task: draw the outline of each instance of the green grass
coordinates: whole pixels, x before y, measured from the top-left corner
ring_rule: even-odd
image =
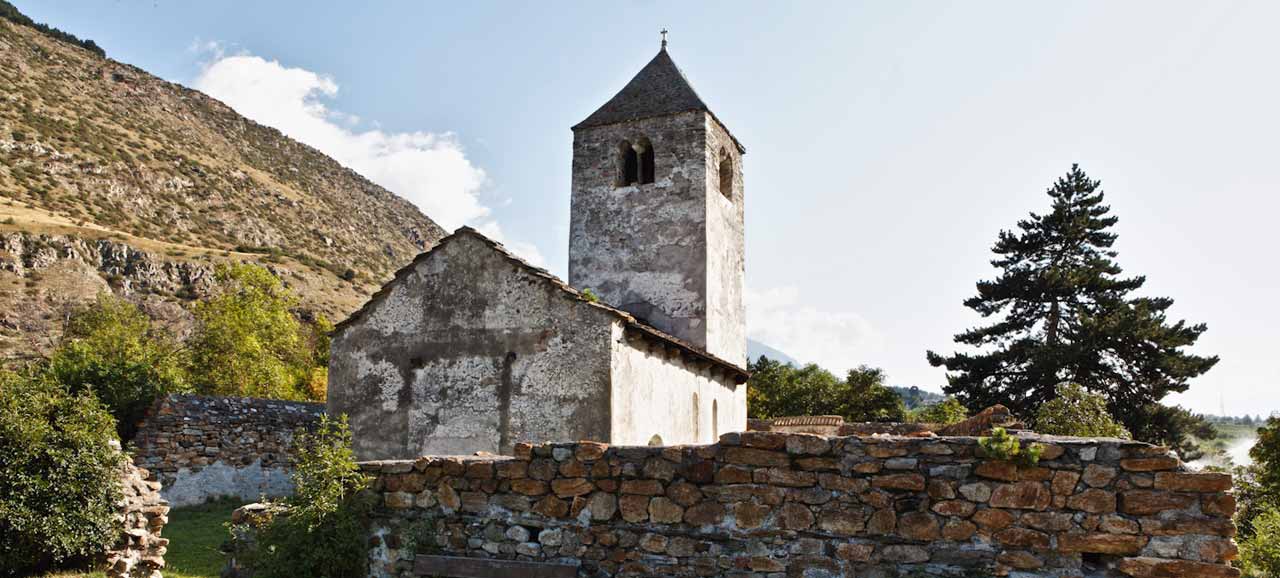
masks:
[[[219,548],[228,536],[224,523],[229,521],[233,511],[243,503],[238,500],[224,499],[202,505],[175,509],[169,513],[169,521],[160,534],[171,541],[165,556],[166,568],[161,571],[166,578],[219,578],[225,559]],[[46,575],[42,578],[105,578],[105,573],[86,573],[64,572]]]
[[[162,532],[162,536],[171,540],[165,557],[167,569],[163,572],[166,577],[177,578],[217,578],[220,574],[226,558],[218,549],[226,541],[228,534],[224,524],[230,520],[232,512],[243,503],[234,499],[224,499],[197,506],[175,509],[169,513],[169,522]]]

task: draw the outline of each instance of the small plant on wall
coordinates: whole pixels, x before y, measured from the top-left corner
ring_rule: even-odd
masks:
[[[1037,465],[1044,448],[1042,444],[1032,443],[1024,448],[1018,438],[1009,434],[1004,428],[997,427],[992,430],[992,436],[979,438],[979,446],[982,456],[998,460],[1011,462],[1026,467],[1033,467]]]

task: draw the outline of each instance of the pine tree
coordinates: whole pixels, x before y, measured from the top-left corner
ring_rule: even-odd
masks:
[[[972,353],[959,352],[945,357],[931,351],[926,354],[930,364],[948,369],[947,392],[972,409],[1003,403],[1019,415],[1031,416],[1040,405],[1056,396],[1055,385],[1068,380],[1106,397],[1110,412],[1138,439],[1191,448],[1187,435],[1204,432],[1184,419],[1185,410],[1161,406],[1158,402],[1170,393],[1186,391],[1189,380],[1209,370],[1219,359],[1186,353],[1206,329],[1205,324],[1168,323],[1165,312],[1174,303],[1170,298],[1133,296],[1146,283],[1143,276],[1123,277],[1114,249],[1116,217],[1109,214],[1099,183],[1075,165],[1046,192],[1052,200],[1052,211],[1018,222],[1018,231],[1001,231],[993,250],[997,257],[991,263],[1001,271],[995,280],[977,282],[978,295],[963,304],[995,322],[956,334],[955,342],[978,350]]]

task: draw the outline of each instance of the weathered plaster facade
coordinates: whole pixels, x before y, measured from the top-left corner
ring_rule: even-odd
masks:
[[[475,232],[455,234],[408,267],[333,337],[328,400],[330,414],[349,414],[357,453],[363,460],[429,454],[509,453],[513,443],[534,435],[539,439],[608,439],[608,381],[613,315],[571,295],[494,247]]]
[[[651,415],[652,395],[689,396],[697,392],[711,414],[712,406],[741,405],[724,413],[715,428],[722,432],[745,429],[745,372],[639,323],[627,313],[589,300],[546,272],[528,265],[472,229],[462,228],[405,268],[362,309],[338,327],[332,343],[328,396],[329,413],[349,415],[357,455],[364,460],[479,453],[508,453],[520,441],[638,439],[695,441],[709,436],[693,420],[640,421],[635,416]]]

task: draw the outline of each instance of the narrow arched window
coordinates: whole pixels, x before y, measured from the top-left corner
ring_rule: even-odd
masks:
[[[719,189],[722,195],[731,200],[733,199],[733,189],[734,185],[733,180],[734,174],[734,170],[732,158],[726,149],[722,149],[719,162]]]
[[[618,166],[619,170],[618,186],[625,186],[633,184],[637,182],[639,178],[640,167],[639,158],[635,147],[628,141],[625,140],[620,143],[618,152],[619,156]]]
[[[718,432],[718,405],[717,400],[713,400],[712,409],[712,421],[713,443],[718,441],[719,437]]]
[[[639,143],[639,162],[640,166],[639,183],[644,184],[654,183],[655,174],[655,153],[652,145],[647,138],[642,138]]]

